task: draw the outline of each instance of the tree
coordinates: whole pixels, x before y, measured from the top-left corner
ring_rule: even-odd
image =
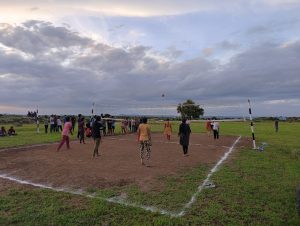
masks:
[[[199,107],[201,106],[200,105],[196,105],[191,99],[188,99],[187,101],[182,104],[178,104],[177,108],[177,112],[180,113],[182,118],[195,119],[197,119],[204,114],[204,109]]]

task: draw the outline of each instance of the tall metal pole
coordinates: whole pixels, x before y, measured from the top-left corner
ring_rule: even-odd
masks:
[[[95,103],[93,101],[92,106],[92,112],[91,113],[93,118],[94,114],[94,109]]]
[[[249,107],[250,122],[252,123],[250,123],[251,127],[252,136],[253,144],[253,149],[256,149],[256,144],[255,140],[254,129],[252,117],[252,112],[251,108],[250,99],[248,99]]]

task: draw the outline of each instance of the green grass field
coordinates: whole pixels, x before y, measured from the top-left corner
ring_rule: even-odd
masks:
[[[255,126],[257,143],[265,142],[269,143],[264,152],[253,151],[251,147],[234,152],[231,159],[224,164],[213,176],[212,180],[216,184],[216,188],[203,190],[185,216],[179,218],[175,218],[145,211],[141,209],[110,203],[97,199],[87,198],[83,196],[67,194],[44,189],[33,188],[29,186],[8,186],[0,192],[0,225],[202,225],[300,225],[300,219],[297,214],[296,205],[296,190],[300,183],[300,144],[299,139],[300,123],[281,122],[278,135],[274,131],[273,122],[256,122]],[[170,210],[176,210],[188,201],[206,175],[211,166],[207,165],[200,165],[194,169],[177,176],[165,178],[157,178],[165,184],[163,192],[142,192],[135,186],[97,190],[90,188],[90,192],[96,192],[99,197],[109,197],[126,192],[130,201],[146,205],[152,205]],[[16,128],[19,136],[0,138],[0,149],[15,146],[59,141],[60,134],[36,134],[34,125],[26,125]],[[221,135],[240,135],[250,137],[251,133],[248,122],[223,122],[221,126]],[[204,123],[192,123],[192,133],[198,133],[204,132]],[[151,122],[152,131],[158,132],[162,130],[162,124]],[[175,132],[179,124],[173,123]]]

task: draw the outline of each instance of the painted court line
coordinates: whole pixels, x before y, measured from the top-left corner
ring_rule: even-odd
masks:
[[[228,157],[233,151],[236,145],[242,137],[240,135],[232,145],[229,149],[222,157],[214,166],[210,171],[207,176],[205,180],[199,185],[197,190],[192,196],[189,202],[185,204],[183,208],[177,213],[162,209],[152,206],[147,206],[128,202],[125,200],[119,197],[106,198],[96,197],[95,195],[87,194],[81,190],[72,190],[64,188],[55,188],[51,186],[32,182],[24,180],[19,179],[15,177],[10,176],[6,174],[0,174],[0,178],[9,180],[21,184],[30,185],[36,187],[53,190],[59,192],[63,192],[78,195],[80,195],[91,198],[95,198],[106,201],[111,203],[115,203],[127,206],[144,209],[144,210],[165,215],[168,215],[172,217],[179,217],[184,216],[186,212],[192,205],[196,200],[199,193],[203,190],[205,186],[212,176],[220,167]]]
[[[52,190],[58,192],[62,192],[71,194],[84,196],[90,198],[94,198],[112,203],[114,203],[127,206],[132,207],[143,209],[150,212],[159,213],[163,215],[167,215],[175,217],[179,214],[166,210],[160,209],[156,207],[152,206],[146,206],[128,202],[125,200],[119,197],[105,198],[98,197],[92,194],[88,194],[81,190],[73,190],[66,188],[56,188],[51,186],[24,180],[22,180],[12,176],[10,176],[7,174],[0,174],[0,178],[12,181],[21,184],[25,185],[29,185],[35,187]]]
[[[190,208],[192,204],[196,201],[196,199],[199,194],[204,188],[207,183],[210,179],[213,174],[218,170],[220,166],[228,157],[232,152],[233,151],[235,146],[239,141],[241,138],[241,136],[239,136],[235,141],[233,144],[230,148],[216,164],[210,171],[206,178],[201,185],[199,185],[198,189],[191,198],[189,202],[186,204],[185,205],[182,210],[179,214],[179,216],[183,216],[185,213],[186,209]]]

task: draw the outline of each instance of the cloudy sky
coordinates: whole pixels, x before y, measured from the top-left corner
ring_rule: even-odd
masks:
[[[38,107],[41,114],[59,113],[64,114],[91,113],[91,104],[95,101],[96,113],[129,114],[176,114],[176,105],[190,98],[203,107],[206,115],[247,115],[247,99],[251,99],[253,106],[253,114],[257,116],[300,116],[300,0],[172,0],[139,1],[135,0],[90,0],[80,1],[54,0],[50,1],[30,0],[0,0],[0,113],[25,113]]]

